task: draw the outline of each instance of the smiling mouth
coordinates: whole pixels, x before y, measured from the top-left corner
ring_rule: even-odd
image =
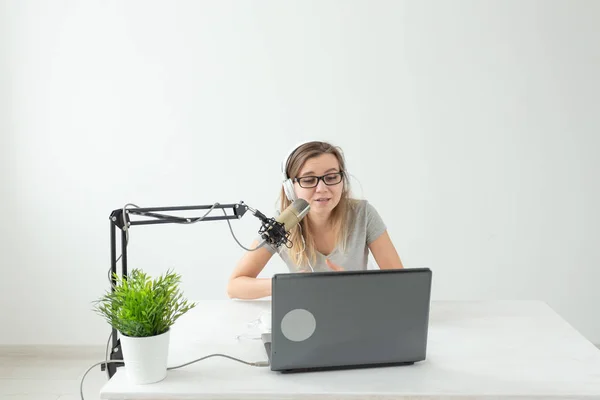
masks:
[[[319,203],[324,203],[330,200],[330,198],[322,198],[314,200]]]

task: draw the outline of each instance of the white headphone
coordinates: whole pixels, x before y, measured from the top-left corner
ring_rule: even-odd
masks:
[[[294,184],[291,178],[287,176],[286,172],[289,160],[291,156],[298,148],[307,143],[312,142],[316,140],[308,140],[310,141],[305,141],[298,144],[289,151],[286,156],[282,162],[281,167],[282,176],[283,180],[282,185],[287,199],[293,202],[297,199],[294,189]]]

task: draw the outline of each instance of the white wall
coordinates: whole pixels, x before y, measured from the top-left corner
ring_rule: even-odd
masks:
[[[324,138],[344,147],[358,196],[368,198],[380,211],[407,267],[429,265],[434,271],[434,299],[540,299],[546,301],[593,343],[600,343],[600,297],[598,183],[600,34],[595,25],[600,18],[600,3],[589,1],[406,2],[396,1],[131,2],[13,0],[4,2],[8,21],[1,56],[6,58],[8,90],[0,92],[2,141],[2,253],[0,344],[102,344],[110,329],[91,309],[91,302],[108,288],[109,212],[131,201],[141,206],[155,206],[245,202],[270,215],[279,192],[279,162],[290,146],[305,138]],[[234,243],[224,222],[206,222],[191,226],[168,225],[132,228],[129,250],[130,264],[157,274],[172,266],[183,275],[185,292],[190,299],[225,298],[226,278],[243,251]],[[242,242],[249,243],[260,225],[249,215],[231,225]],[[265,276],[284,269],[276,259],[265,271]]]

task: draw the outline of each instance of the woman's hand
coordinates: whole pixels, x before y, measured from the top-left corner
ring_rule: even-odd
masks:
[[[333,263],[333,262],[328,259],[326,259],[326,263],[330,269],[331,269],[334,271],[345,271],[343,270],[345,269],[338,265]]]

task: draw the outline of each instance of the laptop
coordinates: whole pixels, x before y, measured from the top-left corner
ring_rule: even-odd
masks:
[[[287,273],[274,275],[272,282],[271,332],[262,334],[262,338],[272,371],[295,372],[404,365],[410,365],[426,359],[432,275],[430,268],[407,268],[394,270],[376,270],[306,273]]]

